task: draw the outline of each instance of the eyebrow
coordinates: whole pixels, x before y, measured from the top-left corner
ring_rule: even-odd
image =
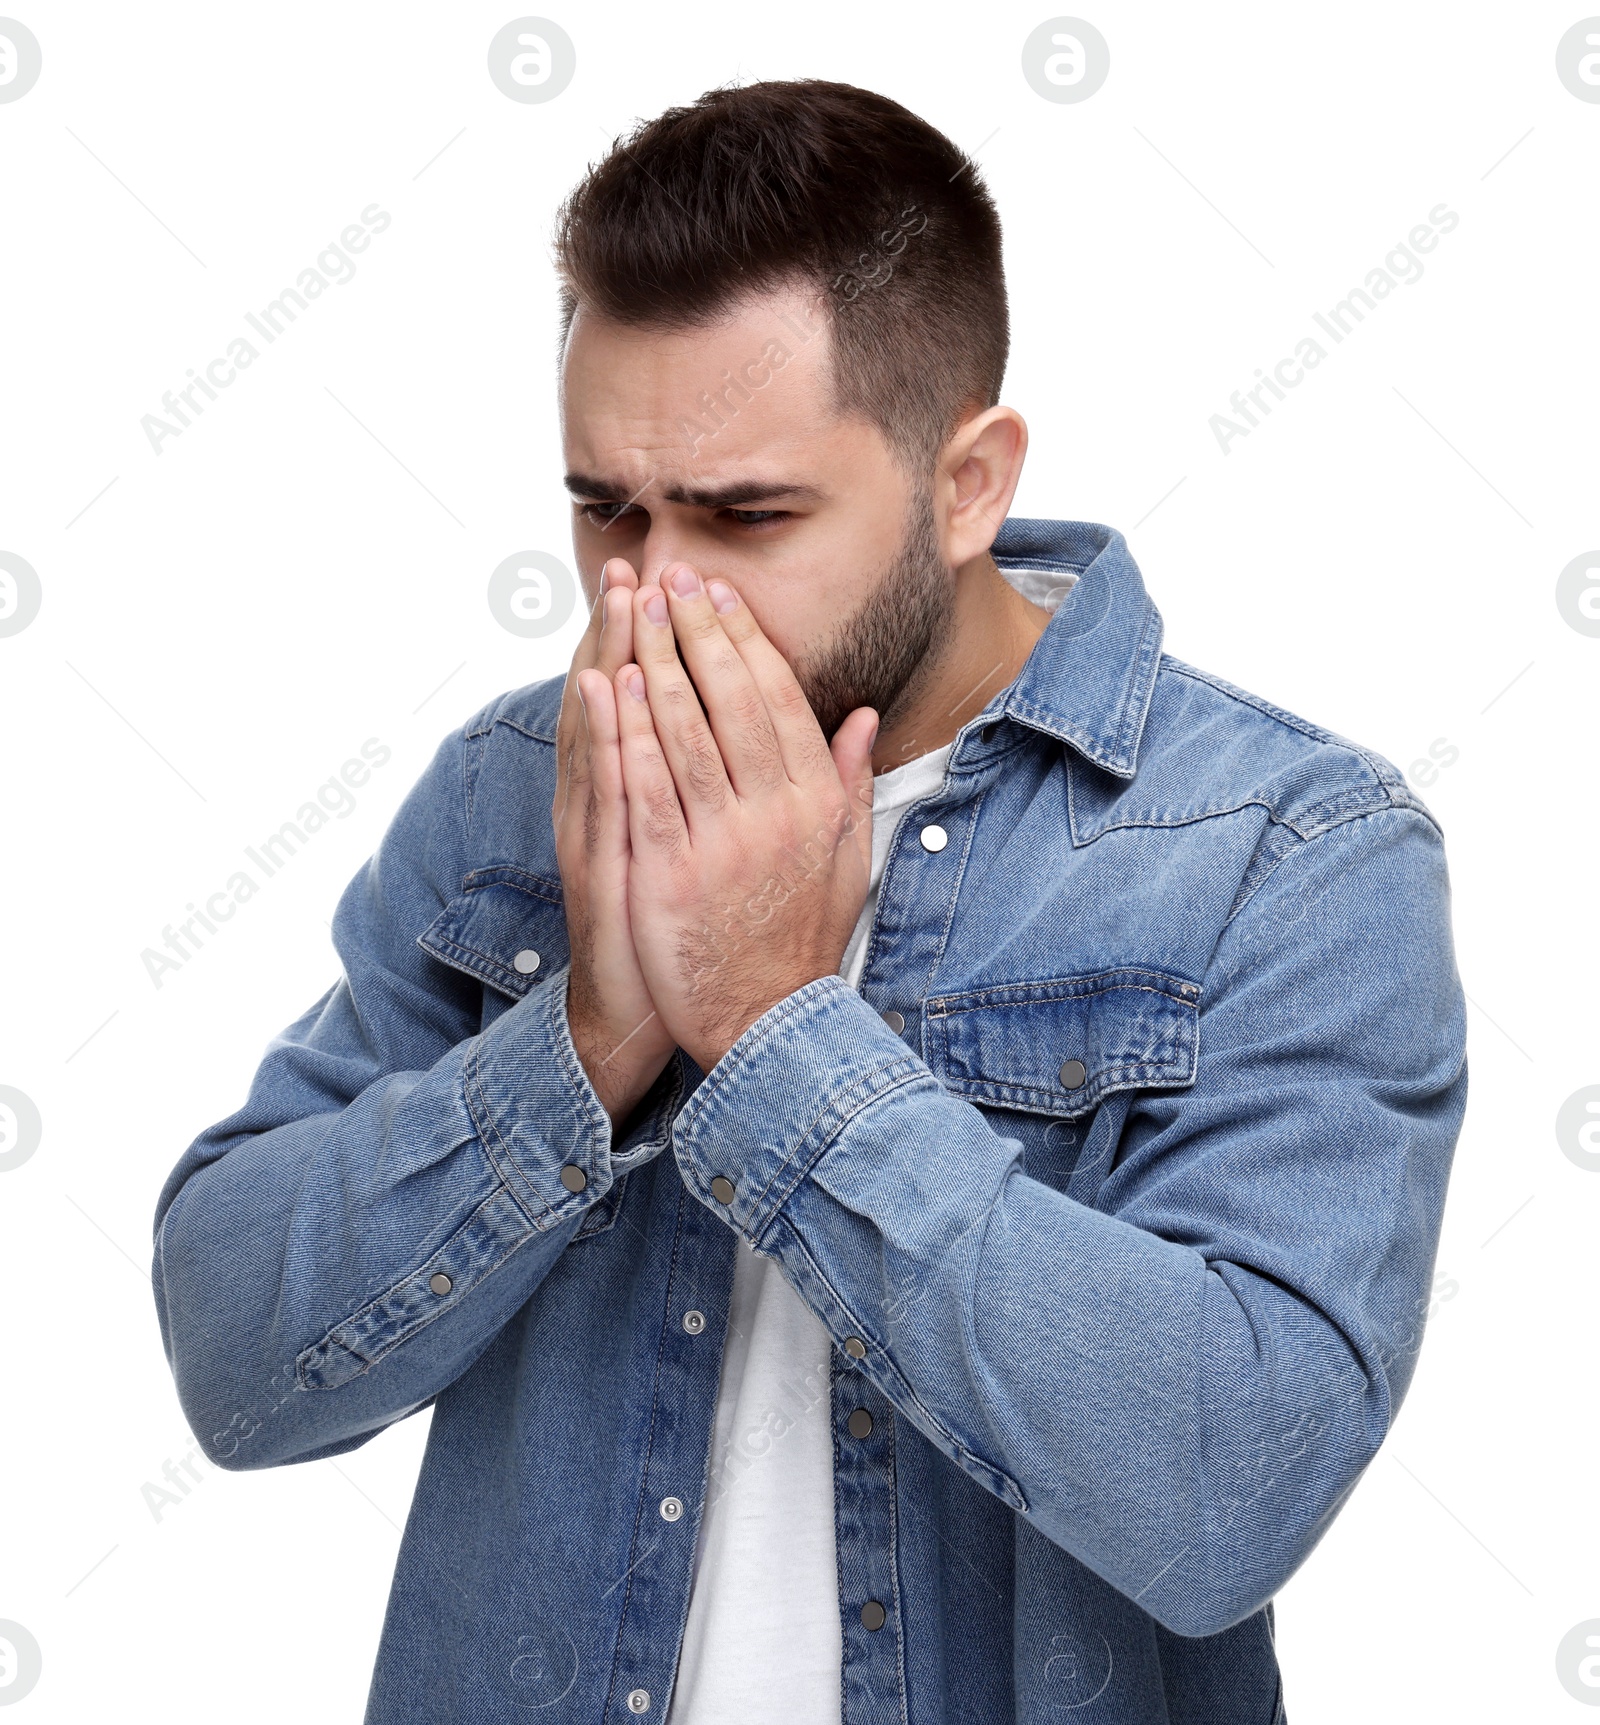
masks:
[[[787,499],[806,502],[822,501],[824,494],[818,488],[797,482],[746,480],[718,486],[693,486],[669,485],[661,488],[661,494],[667,501],[705,509],[740,507],[750,503]],[[627,487],[590,475],[570,471],[564,477],[565,488],[576,497],[608,501],[622,499],[633,501],[650,487],[651,481],[630,496]]]

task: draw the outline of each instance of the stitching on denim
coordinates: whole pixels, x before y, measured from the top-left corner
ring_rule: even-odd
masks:
[[[799,1137],[793,1152],[784,1158],[752,1205],[758,1215],[782,1176],[792,1168],[794,1175],[779,1197],[773,1198],[757,1240],[767,1236],[776,1217],[821,1158],[826,1155],[843,1131],[879,1100],[924,1078],[937,1089],[938,1081],[919,1061],[903,1070],[899,1059],[861,1074],[849,1090],[828,1099]]]
[[[499,724],[533,740],[548,743],[555,743],[554,727],[559,717],[560,698],[564,692],[565,675],[558,678],[547,678],[504,691],[489,702],[468,722],[469,734],[488,734]],[[524,706],[537,702],[548,704],[552,696],[556,696],[555,711],[547,722],[553,727],[549,736],[529,729],[508,711],[520,702]]]
[[[1027,1513],[1028,1501],[1019,1484],[1008,1474],[968,1448],[929,1409],[894,1362],[887,1348],[870,1325],[863,1324],[833,1286],[791,1222],[784,1218],[787,1238],[793,1250],[804,1260],[840,1311],[844,1313],[854,1334],[865,1333],[873,1337],[870,1345],[884,1369],[899,1386],[902,1399],[919,1410],[929,1426],[963,1458],[982,1472],[999,1480],[1014,1492],[1018,1501],[1014,1505],[1000,1493],[1002,1500],[1019,1513]],[[879,1387],[892,1403],[897,1400]]]
[[[888,1565],[895,1610],[896,1640],[896,1675],[900,1709],[900,1725],[909,1725],[904,1610],[900,1573],[900,1544],[897,1499],[897,1420],[891,1419],[887,1429],[888,1477],[887,1499],[889,1522]]]
[[[418,938],[418,943],[435,956],[470,971],[482,980],[519,1000],[533,985],[533,977],[522,977],[508,968],[502,959],[439,934],[424,931]]]
[[[338,1331],[345,1330],[385,1305],[403,1290],[416,1285],[430,1264],[437,1262],[449,1245],[478,1221],[482,1213],[504,1192],[525,1216],[514,1191],[502,1180],[433,1254],[415,1270],[327,1331],[321,1339],[296,1355],[297,1387],[308,1391],[331,1387],[306,1382],[312,1356],[324,1348],[335,1348],[362,1363],[358,1371],[331,1388],[336,1389],[366,1374],[402,1342],[410,1340],[460,1302],[439,1301],[435,1307],[424,1310],[410,1326],[403,1324],[368,1357],[338,1338]],[[535,1236],[530,1225],[530,1231],[514,1241],[507,1252],[471,1284],[473,1290],[480,1287]]]
[[[577,1054],[565,1021],[564,1005],[571,962],[554,975],[546,985],[545,994],[551,1003],[546,1009],[546,1016],[555,1050],[564,1074],[576,1095],[574,1110],[587,1125],[588,1135],[595,1143],[584,1147],[608,1149],[612,1136],[612,1122]],[[559,986],[560,995],[552,995],[550,991]]]
[[[1389,813],[1400,815],[1417,814],[1438,832],[1438,825],[1426,809],[1401,806],[1381,806],[1355,812],[1338,821],[1323,827],[1309,836],[1301,836],[1298,844],[1286,845],[1254,883],[1250,885],[1248,872],[1233,907],[1219,932],[1219,941],[1235,919],[1287,857],[1300,854],[1317,839],[1339,831],[1357,821]],[[1243,890],[1247,884],[1250,891]]]
[[[644,1488],[651,1460],[661,1397],[662,1357],[669,1320],[672,1280],[677,1268],[678,1250],[683,1231],[683,1206],[689,1195],[681,1189],[673,1229],[673,1254],[662,1311],[663,1315],[657,1338],[651,1407],[638,1473],[639,1485],[635,1518],[629,1545],[630,1561],[623,1577],[624,1591],[617,1615],[618,1626],[627,1622],[633,1574],[647,1552],[633,1556],[639,1545],[646,1510],[647,1494]],[[608,1715],[617,1691],[621,1665],[623,1636],[619,1633],[615,1641],[603,1716]],[[668,1681],[669,1694],[676,1687],[676,1667]],[[702,1477],[701,1517],[704,1513],[704,1481]],[[662,1542],[658,1535],[656,1545]]]
[[[496,885],[506,885],[526,895],[560,908],[564,906],[564,896],[559,882],[548,876],[540,875],[514,864],[503,863],[481,866],[471,870],[463,877],[461,897],[469,897]]]
[[[1159,669],[1159,646],[1162,635],[1162,619],[1154,604],[1147,604],[1144,622],[1136,648],[1132,670],[1124,690],[1123,711],[1116,740],[1116,759],[1134,769],[1137,753],[1137,739],[1141,736],[1151,703]],[[1135,697],[1142,686],[1144,699],[1135,706]]]
[[[1415,809],[1438,827],[1439,823],[1394,765],[1357,742],[1306,720],[1220,678],[1165,654],[1163,664],[1175,674],[1205,684],[1233,699],[1256,710],[1315,741],[1356,756],[1372,774],[1377,786],[1387,792],[1384,802],[1369,805],[1373,810],[1387,805]],[[1361,786],[1335,793],[1297,818],[1305,821],[1337,807],[1341,800],[1356,796]],[[1301,833],[1303,837],[1317,836],[1315,829]]]
[[[1051,555],[1013,554],[1003,555],[991,552],[994,561],[1001,570],[1012,569],[1042,573],[1072,573],[1081,577],[1086,571],[1090,564],[1073,562],[1064,558]]]
[[[534,980],[512,970],[501,955],[474,947],[462,939],[435,931],[438,923],[459,909],[458,921],[473,913],[472,895],[502,884],[522,893],[544,909],[562,909],[562,901],[543,889],[549,884],[541,877],[507,864],[472,870],[463,879],[463,892],[451,900],[439,917],[416,937],[417,943],[434,956],[466,970],[518,1001],[534,986]],[[490,876],[476,885],[468,884],[480,876]],[[523,879],[501,878],[512,872]],[[523,880],[541,884],[524,885]]]
[[[1187,979],[1171,977],[1167,974],[1126,966],[1078,976],[1040,979],[1035,981],[993,985],[989,988],[933,998],[924,1004],[929,1017],[942,1019],[1005,1004],[1050,1004],[1057,999],[1093,999],[1096,995],[1123,992],[1151,992],[1189,1009],[1198,1005],[1198,987]],[[1103,987],[1076,989],[1061,994],[1029,1000],[1020,991],[1039,989],[1062,989],[1078,983],[1105,983]],[[1106,982],[1106,978],[1141,976],[1173,981],[1172,989],[1148,982]],[[1191,995],[1181,992],[1186,987],[1196,990]]]
[[[1033,721],[1036,727],[1071,743],[1088,759],[1118,777],[1127,778],[1132,774],[1111,764],[1103,741],[1057,714],[1049,714],[1025,697],[1015,696],[1010,709],[1014,717]]]
[[[978,793],[971,803],[970,810],[963,810],[963,817],[967,823],[965,835],[952,889],[947,902],[945,918],[926,975],[925,986],[931,984],[946,951],[957,907],[963,886],[982,806],[988,792],[987,787]]]
[[[464,817],[464,831],[470,834],[473,812],[476,784],[481,767],[484,744],[481,737],[469,732],[463,735],[462,746],[461,767]]]
[[[1180,1071],[1176,1062],[1160,1065],[1125,1065],[1102,1068],[1103,1081],[1093,1080],[1078,1094],[989,1079],[967,1079],[948,1075],[942,1080],[946,1088],[958,1090],[964,1095],[981,1095],[1000,1103],[1022,1106],[1032,1099],[1050,1106],[1029,1112],[1043,1112],[1071,1120],[1088,1111],[1115,1090],[1133,1085],[1181,1086],[1193,1081],[1197,1064],[1192,1056]]]
[[[531,740],[552,746],[556,743],[557,739],[554,727],[547,733],[531,729],[517,720],[502,714],[497,717],[495,722]]]
[[[470,1232],[482,1232],[490,1242],[510,1241],[509,1255],[534,1235],[531,1227],[514,1235],[485,1217],[503,1195],[527,1219],[504,1181],[491,1190],[459,1225],[411,1271],[329,1330],[325,1338],[372,1366],[398,1343],[432,1320],[428,1313],[440,1314],[460,1302],[437,1298],[409,1325],[404,1322],[369,1357],[352,1345],[365,1321],[380,1313],[445,1265],[450,1249]],[[471,1285],[475,1287],[492,1271],[492,1265]],[[350,1334],[350,1341],[340,1340],[340,1331]],[[388,1326],[378,1325],[378,1333]]]
[[[1382,768],[1392,765],[1355,742],[1290,712],[1219,677],[1169,655],[1164,655],[1164,666],[1176,675],[1206,684],[1219,692],[1255,709],[1313,740],[1343,748],[1359,757],[1369,767],[1378,783],[1390,784],[1394,782]]]
[[[956,812],[968,823],[955,878],[947,905],[945,921],[926,972],[925,983],[931,983],[945,952],[973,843],[978,817],[989,787],[985,785],[968,803],[961,804]],[[953,775],[953,754],[947,766],[945,781],[940,790],[908,807],[897,824],[880,881],[880,885],[904,847],[909,850],[911,828],[908,816],[922,802],[936,799],[948,789]],[[862,967],[862,977],[867,975],[878,954],[880,945],[876,905]],[[985,762],[978,770],[983,770],[991,763]]]
[[[685,1104],[674,1131],[675,1138],[680,1131],[685,1139],[691,1137],[735,1075],[752,1062],[756,1054],[793,1018],[808,1011],[818,997],[833,990],[834,985],[848,992],[841,978],[835,975],[815,979],[774,1007],[744,1033]]]
[[[295,1359],[295,1387],[298,1392],[313,1393],[327,1389],[328,1384],[309,1382],[309,1375],[314,1370],[326,1370],[313,1364],[313,1356],[320,1351],[334,1350],[358,1362],[358,1369],[332,1388],[337,1388],[364,1375],[373,1363],[336,1339],[330,1330],[318,1341],[301,1350]],[[327,1358],[333,1358],[330,1351]]]
[[[1236,814],[1253,807],[1261,808],[1273,826],[1286,828],[1302,838],[1310,838],[1340,821],[1324,819],[1331,814],[1346,819],[1392,807],[1415,809],[1436,826],[1440,825],[1430,811],[1416,799],[1396,793],[1396,786],[1352,787],[1329,795],[1320,802],[1289,816],[1279,810],[1262,795],[1251,793],[1232,803],[1167,814],[1154,811],[1113,821],[1085,834],[1079,831],[1071,791],[1071,776],[1069,768],[1069,814],[1072,819],[1072,836],[1075,848],[1082,848],[1115,831],[1167,831]]]
[[[498,710],[508,697],[512,691],[505,691],[490,700],[477,710],[464,724],[463,732],[466,737],[477,738],[487,736],[494,726]]]
[[[1286,857],[1310,841],[1286,828],[1279,828],[1258,846],[1241,880],[1232,904],[1217,935],[1219,941],[1234,919]]]
[[[478,1129],[478,1136],[500,1179],[511,1189],[516,1200],[535,1228],[543,1231],[555,1218],[554,1211],[522,1173],[509,1146],[501,1136],[493,1118],[478,1072],[482,1041],[480,1036],[469,1052],[464,1070],[463,1094],[469,1114]],[[543,1210],[542,1216],[534,1216],[515,1188],[521,1183]]]
[[[766,1206],[767,1218],[756,1239],[763,1237],[770,1227],[771,1221],[819,1158],[853,1119],[878,1098],[920,1077],[933,1078],[909,1050],[905,1054],[859,1073],[848,1089],[829,1093],[795,1141],[793,1150],[784,1155],[751,1206],[758,1216]],[[791,1168],[796,1172],[781,1196],[768,1202],[774,1189]]]
[[[1391,806],[1413,808],[1438,825],[1438,820],[1385,758],[1357,743],[1303,719],[1223,680],[1162,652],[1158,668],[1202,684],[1325,747],[1351,756],[1371,773],[1371,782],[1340,788],[1305,809],[1286,814],[1258,794],[1246,794],[1234,801],[1168,815],[1155,814],[1115,821],[1089,832],[1080,827],[1070,761],[1068,765],[1069,821],[1074,845],[1081,847],[1114,830],[1171,828],[1260,806],[1274,823],[1289,826],[1303,837],[1314,837],[1328,814],[1352,814]],[[1083,751],[1095,765],[1111,770],[1089,750]]]
[[[865,979],[878,956],[880,945],[877,908],[881,901],[882,885],[902,851],[909,850],[911,825],[909,818],[913,810],[928,802],[936,803],[948,794],[956,778],[987,770],[991,763],[988,759],[975,765],[958,769],[955,763],[956,750],[952,748],[951,754],[947,757],[944,774],[939,788],[906,807],[898,817],[879,881],[879,897],[874,900],[874,914],[869,927],[867,944],[863,954],[861,974]],[[965,866],[965,851],[957,874],[955,886],[958,893]],[[976,806],[980,805],[985,791],[979,791],[974,806],[974,827]],[[965,819],[967,805],[963,802],[957,809]],[[978,724],[977,716],[971,723]]]
[[[1442,825],[1430,809],[1403,786],[1387,786],[1388,794],[1381,802],[1358,798],[1354,791],[1332,796],[1298,816],[1300,824],[1295,828],[1303,839],[1315,838],[1330,828],[1366,814],[1383,812],[1390,808],[1418,813],[1443,836]]]

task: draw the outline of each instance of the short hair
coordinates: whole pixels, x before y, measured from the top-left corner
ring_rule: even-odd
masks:
[[[861,416],[879,428],[897,462],[914,477],[930,475],[941,447],[968,413],[998,403],[1008,353],[1009,326],[998,213],[971,160],[938,130],[888,97],[848,84],[805,78],[717,88],[638,126],[576,185],[557,216],[554,250],[560,286],[562,352],[579,303],[608,319],[641,328],[684,329],[712,321],[765,292],[800,286],[824,297],[833,338],[832,403],[835,413]]]

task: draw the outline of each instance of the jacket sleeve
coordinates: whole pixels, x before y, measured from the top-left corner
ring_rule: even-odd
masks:
[[[1019,1142],[995,1130],[976,1106],[950,1093],[860,997],[833,976],[808,984],[754,1023],[688,1102],[674,1129],[674,1151],[690,1189],[781,1267],[837,1339],[864,1342],[860,1366],[909,1423],[1046,1535],[1180,1636],[1213,1635],[1261,1609],[1307,1556],[1377,1450],[1409,1384],[1425,1314],[1453,1148],[1465,1105],[1464,1006],[1454,964],[1442,843],[1426,814],[1396,807],[1354,817],[1286,850],[1225,929],[1203,982],[1196,1081],[1183,1091],[1131,1093],[1111,1172],[1090,1206],[1027,1175]],[[729,1205],[709,1190],[718,1173],[735,1182]]]
[[[587,1212],[628,1168],[665,1148],[668,1126],[660,1097],[613,1148],[611,1124],[575,1053],[566,1021],[566,968],[560,968],[481,1031],[481,985],[431,957],[416,938],[460,886],[466,864],[470,750],[481,745],[470,721],[443,742],[368,861],[342,892],[331,927],[343,972],[335,985],[267,1045],[243,1106],[194,1140],[164,1184],[155,1212],[153,1284],[163,1342],[184,1414],[211,1460],[225,1469],[256,1468],[344,1453],[433,1399],[482,1353],[545,1276]]]

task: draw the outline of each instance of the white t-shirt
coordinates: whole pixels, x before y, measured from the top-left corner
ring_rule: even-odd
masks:
[[[758,1254],[740,1238],[716,1408],[707,1497],[694,1557],[691,1600],[667,1725],[748,1725],[751,1720],[782,1716],[786,1725],[840,1725],[842,1647],[834,1510],[828,1331],[786,1279],[776,1258]],[[875,780],[870,889],[839,971],[852,986],[858,985],[888,849],[904,808],[941,788],[950,744],[883,773]]]

